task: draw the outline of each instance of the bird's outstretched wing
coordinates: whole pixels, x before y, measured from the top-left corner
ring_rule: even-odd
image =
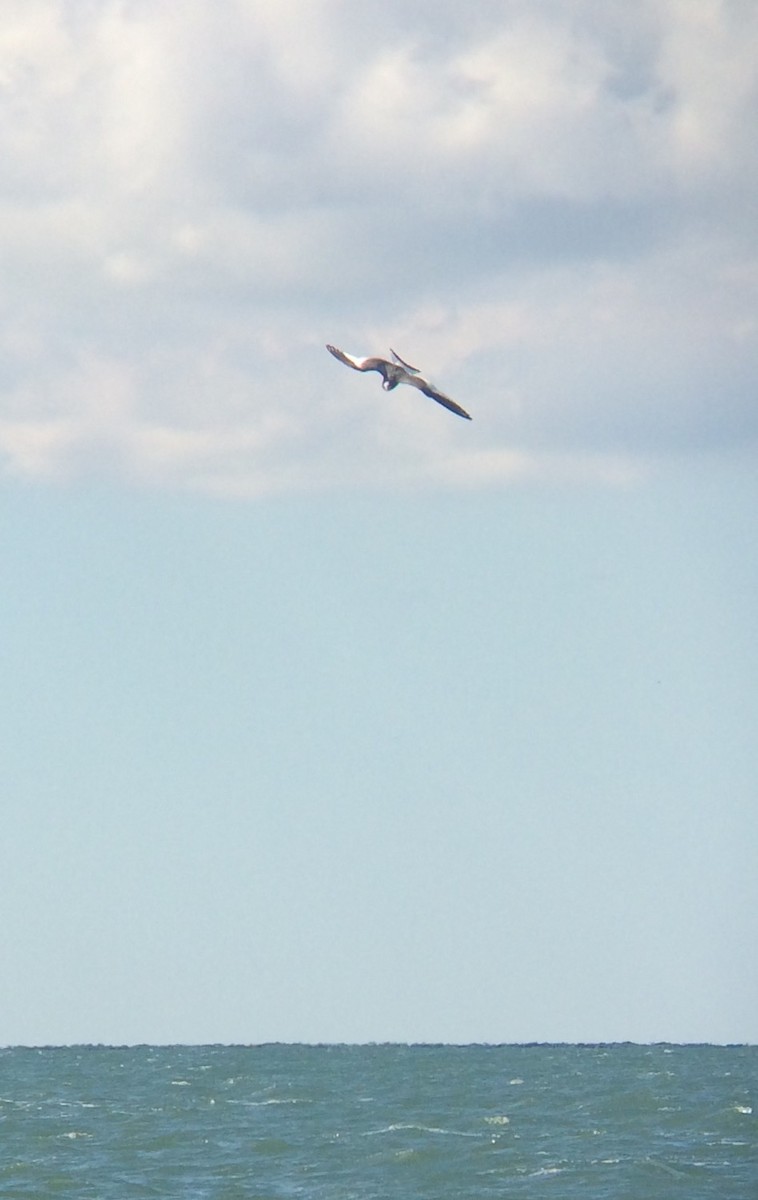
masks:
[[[405,370],[412,374],[420,374],[419,370],[406,362],[391,348],[391,353],[393,361],[398,365],[402,366]]]
[[[452,412],[467,420],[473,420],[467,411],[448,396],[440,391],[427,381],[421,378],[411,377],[408,381],[419,388],[423,394],[432,399]]]
[[[381,365],[385,360],[375,357],[358,358],[348,354],[327,343],[326,348],[334,357],[344,364],[356,370],[363,372],[380,369]]]

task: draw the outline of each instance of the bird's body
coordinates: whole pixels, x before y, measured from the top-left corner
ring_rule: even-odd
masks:
[[[421,375],[417,368],[411,367],[391,349],[391,360],[379,357],[357,358],[342,351],[331,345],[326,345],[327,350],[342,363],[360,372],[377,371],[382,377],[384,390],[389,391],[401,384],[411,385],[446,408],[467,420],[471,420],[470,415],[458,404],[439,390]]]

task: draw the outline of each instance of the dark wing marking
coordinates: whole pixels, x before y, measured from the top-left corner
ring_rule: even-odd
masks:
[[[399,365],[412,374],[419,374],[419,370],[406,362],[391,348],[391,354],[394,361]]]
[[[461,406],[445,394],[441,392],[425,380],[412,377],[408,380],[420,389],[423,394],[432,399],[452,412],[468,420],[472,419],[469,413]]]

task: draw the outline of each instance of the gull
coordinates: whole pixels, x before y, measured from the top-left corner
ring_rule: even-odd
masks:
[[[346,365],[360,372],[375,371],[381,374],[383,379],[382,386],[385,391],[389,391],[401,384],[407,384],[418,388],[422,393],[468,421],[472,419],[468,412],[424,378],[417,368],[411,366],[391,349],[391,360],[378,357],[357,358],[327,343],[326,348],[333,356]]]

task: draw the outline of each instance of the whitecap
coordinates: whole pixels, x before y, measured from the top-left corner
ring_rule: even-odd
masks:
[[[393,1124],[379,1129],[366,1131],[360,1136],[375,1136],[390,1133],[407,1131],[460,1137],[475,1138],[481,1137],[477,1132],[462,1131],[437,1127],[431,1127],[415,1124]]]

